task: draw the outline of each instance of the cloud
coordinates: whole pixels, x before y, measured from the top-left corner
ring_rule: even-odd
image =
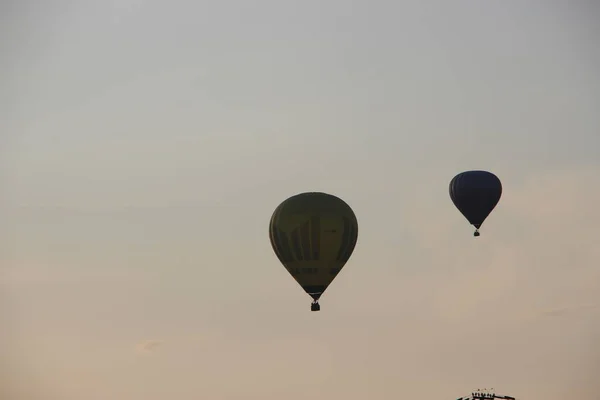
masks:
[[[557,317],[562,316],[576,312],[580,310],[586,310],[593,309],[599,306],[595,304],[586,304],[584,305],[572,306],[568,306],[551,309],[546,310],[542,312],[542,315],[550,317]]]
[[[146,340],[141,342],[136,345],[136,351],[139,353],[149,353],[153,352],[159,347],[163,345],[163,342],[159,340]]]

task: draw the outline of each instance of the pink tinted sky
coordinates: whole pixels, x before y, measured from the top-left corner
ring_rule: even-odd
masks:
[[[582,3],[568,7],[559,3],[405,2],[231,2],[21,2],[10,3],[2,14],[2,88],[2,185],[8,189],[0,205],[3,214],[0,295],[0,397],[13,400],[304,399],[454,399],[481,386],[523,399],[560,399],[598,393],[600,318],[598,225],[600,221],[599,48],[596,44],[598,7]],[[272,210],[287,196],[306,190],[322,190],[342,197],[354,208],[360,223],[359,244],[350,262],[322,299],[322,312],[311,314],[307,297],[276,261],[265,230]],[[447,186],[454,173],[473,168],[491,169],[504,181],[504,196],[477,239],[448,198]]]

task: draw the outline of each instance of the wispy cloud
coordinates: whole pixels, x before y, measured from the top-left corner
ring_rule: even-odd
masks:
[[[542,312],[543,316],[553,317],[557,317],[562,316],[576,312],[582,310],[587,310],[596,308],[599,306],[596,304],[582,304],[584,305],[570,306],[558,307],[553,309],[549,309]]]
[[[150,353],[154,351],[163,344],[163,341],[157,340],[146,340],[137,344],[135,348],[138,353]]]

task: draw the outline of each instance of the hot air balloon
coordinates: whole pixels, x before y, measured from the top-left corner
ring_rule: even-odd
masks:
[[[449,194],[454,204],[463,215],[476,229],[474,233],[476,237],[480,235],[479,230],[481,226],[486,219],[499,202],[502,192],[502,186],[498,177],[490,172],[478,170],[473,170],[460,173],[453,178],[449,185]]]
[[[308,192],[295,195],[285,200],[277,207],[272,215],[269,226],[269,234],[272,247],[278,259],[297,282],[312,298],[311,311],[320,311],[319,299],[350,258],[356,245],[358,236],[358,225],[356,217],[349,205],[336,196],[319,192]]]

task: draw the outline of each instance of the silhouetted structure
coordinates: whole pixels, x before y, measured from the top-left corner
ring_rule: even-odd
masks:
[[[471,396],[458,398],[457,400],[491,400],[495,399],[506,400],[516,400],[513,396],[499,395],[496,394],[493,389],[488,390],[487,388],[482,390],[478,389],[477,391],[471,393]]]

